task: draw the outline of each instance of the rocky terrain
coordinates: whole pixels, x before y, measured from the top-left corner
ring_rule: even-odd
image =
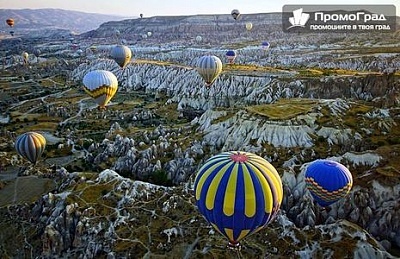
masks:
[[[68,40],[53,42],[37,42],[26,39],[16,46],[5,40],[3,47],[0,106],[1,124],[0,219],[0,253],[10,258],[37,257],[106,258],[397,258],[400,254],[400,163],[399,72],[400,62],[398,34],[345,36],[340,34],[307,36],[282,34],[277,14],[253,14],[235,22],[227,15],[175,17],[155,17],[104,23],[99,29],[79,36],[79,48],[74,48]],[[245,239],[241,251],[226,249],[227,241],[207,224],[194,205],[193,182],[196,171],[211,156],[225,150],[242,150],[256,153],[271,162],[281,175],[284,185],[284,200],[278,217],[264,230]],[[353,174],[354,185],[350,195],[325,209],[317,206],[305,189],[304,172],[308,163],[319,158],[330,158],[346,165]],[[94,69],[108,69],[117,76],[120,88],[106,110],[101,112],[81,88],[82,76]],[[224,65],[224,71],[209,90],[204,87],[204,83],[193,68],[198,57],[211,52],[225,61],[225,51],[233,47],[239,52],[236,65]],[[37,130],[44,134],[48,143],[43,159],[35,166],[30,165],[15,153],[13,145],[17,135],[28,130]],[[123,70],[108,57],[108,51],[116,43],[115,30],[119,30],[134,54],[134,60]],[[18,50],[23,48],[40,49],[42,53],[39,57],[30,54],[29,66],[23,66]],[[272,42],[271,48],[267,53],[258,46],[265,36]],[[254,31],[249,32],[238,29],[247,21],[254,21]],[[147,31],[154,32],[150,38],[140,37]],[[22,190],[27,182],[31,184],[29,193]],[[204,42],[195,42],[196,35],[202,35]],[[89,50],[95,44],[96,51]]]

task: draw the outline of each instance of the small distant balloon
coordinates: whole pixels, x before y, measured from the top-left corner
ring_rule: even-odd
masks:
[[[197,35],[195,40],[197,41],[195,42],[201,42],[202,41],[202,37],[198,35],[198,37]]]
[[[93,45],[88,48],[94,53],[98,52],[97,51],[97,46],[95,46]]]
[[[116,76],[112,72],[104,70],[96,70],[89,72],[85,75],[83,79],[84,89],[87,94],[94,98],[96,102],[99,106],[99,109],[105,109],[108,103],[116,93],[118,88],[118,81]]]
[[[246,23],[245,27],[246,25],[246,30],[250,31],[251,29],[252,31],[253,25],[251,22],[250,22]]]
[[[239,19],[240,15],[241,15],[238,9],[234,9],[231,11],[231,15],[234,19],[235,20]]]
[[[6,20],[7,25],[9,25],[11,27],[15,26],[14,25],[14,19],[10,18]]]
[[[114,47],[113,47],[111,51],[111,56],[114,61],[122,68],[126,68],[125,67],[130,61],[132,56],[132,52],[130,48],[126,46],[122,45],[118,45]]]
[[[36,132],[27,132],[18,136],[15,143],[15,146],[17,153],[32,163],[35,164],[41,156],[45,149],[46,145],[46,139],[40,134]]]
[[[152,32],[148,31],[150,32],[147,32],[147,36],[150,37],[152,36]]]
[[[39,57],[41,53],[41,52],[39,49],[35,49],[33,52],[33,54],[37,57]]]
[[[141,12],[140,17],[141,18],[143,18],[143,14]]]
[[[14,36],[15,31],[14,33],[14,31],[10,31],[10,35],[13,36]]]
[[[324,159],[320,159],[313,162],[309,164],[305,172],[305,180],[307,189],[309,190],[316,203],[323,207],[328,206],[336,202],[347,195],[350,191],[352,187],[353,181],[352,175],[348,169],[343,165],[335,161]]]
[[[28,64],[29,58],[29,54],[25,51],[23,51],[21,56],[23,57],[24,64]]]
[[[206,55],[198,59],[196,69],[197,71],[203,79],[205,81],[206,87],[210,87],[222,71],[222,64],[221,60],[217,57],[213,55]]]
[[[226,52],[226,56],[230,64],[233,64],[236,58],[236,56],[237,56],[235,51],[234,50],[230,50]]]
[[[266,41],[265,41],[263,42],[262,42],[261,46],[263,50],[267,51],[269,49],[270,45],[270,43]]]

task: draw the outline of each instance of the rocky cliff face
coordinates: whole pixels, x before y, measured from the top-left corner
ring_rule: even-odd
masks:
[[[180,110],[186,107],[205,110],[209,108],[221,106],[229,107],[237,105],[271,103],[283,98],[316,98],[321,99],[344,98],[352,98],[357,100],[376,101],[383,107],[392,106],[399,102],[399,80],[393,73],[389,74],[351,76],[328,76],[317,78],[288,78],[284,75],[276,73],[253,75],[239,75],[222,74],[208,91],[203,87],[204,83],[196,71],[189,67],[169,65],[137,64],[129,66],[123,71],[111,60],[98,60],[87,64],[82,64],[71,75],[72,79],[79,82],[88,71],[96,69],[106,69],[115,73],[123,89],[153,91],[167,94],[170,98],[170,102],[177,102]]]
[[[249,14],[236,21],[232,18],[230,14],[220,15],[173,16],[158,16],[149,18],[125,20],[121,22],[110,22],[102,24],[99,29],[86,33],[81,37],[104,38],[115,36],[116,29],[121,33],[121,37],[130,40],[142,40],[142,35],[146,34],[150,31],[155,42],[161,44],[166,41],[184,41],[189,39],[193,40],[198,35],[203,37],[205,43],[217,43],[216,35],[219,35],[219,42],[235,42],[235,39],[242,39],[247,37],[253,32],[247,32],[245,28],[246,22],[254,22],[254,30],[257,35],[266,37],[281,27],[281,15],[278,13],[271,13],[269,14]]]

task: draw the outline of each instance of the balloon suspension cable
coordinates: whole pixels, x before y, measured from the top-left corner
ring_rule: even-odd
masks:
[[[237,257],[238,259],[242,259],[243,257],[241,253],[241,251],[242,247],[240,243],[235,243],[229,242],[227,246],[227,248],[235,252],[236,252]]]

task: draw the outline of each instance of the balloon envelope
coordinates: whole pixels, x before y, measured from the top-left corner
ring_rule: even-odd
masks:
[[[39,49],[35,49],[33,52],[33,54],[37,57],[39,57],[41,53],[41,52]]]
[[[130,62],[132,55],[131,49],[126,46],[122,45],[118,45],[114,47],[113,47],[111,51],[111,56],[121,68],[123,68]]]
[[[239,151],[232,151],[219,154],[208,159],[205,164],[201,167],[196,176],[194,188],[195,194],[196,204],[200,212],[205,218],[216,230],[227,238],[231,246],[237,246],[241,239],[264,228],[276,215],[280,207],[283,196],[283,190],[281,178],[274,167],[267,161],[261,157],[251,153]]]
[[[28,63],[29,58],[29,54],[28,53],[24,51],[24,53],[23,51],[21,55],[23,58],[23,60],[25,64]]]
[[[209,88],[212,84],[216,79],[222,71],[222,64],[221,60],[217,57],[212,55],[207,55],[202,57],[198,60],[196,69],[197,71],[204,80],[206,84]]]
[[[19,135],[16,140],[15,145],[16,150],[18,153],[20,155],[32,163],[35,164],[41,156],[45,149],[46,145],[46,139],[40,134],[36,132],[26,132],[26,133]]]
[[[7,25],[9,25],[11,27],[15,26],[14,25],[14,20],[11,18],[10,18],[6,20]]]
[[[235,51],[234,50],[230,50],[226,52],[226,56],[230,64],[233,64],[235,59],[236,59],[236,55],[237,56]]]
[[[233,9],[231,12],[232,17],[236,20],[240,17],[240,13],[238,9]]]
[[[346,196],[350,191],[352,187],[353,181],[352,176],[349,170],[343,165],[335,161],[320,159],[322,160],[316,160],[310,164],[308,166],[305,173],[305,180],[307,189],[309,190],[314,199],[320,206],[325,207],[330,205],[334,203],[340,199]]]
[[[89,72],[85,75],[83,79],[84,89],[92,98],[94,98],[100,109],[104,109],[108,102],[110,101],[117,91],[118,87],[118,81],[116,77],[112,72],[104,70],[97,70]]]
[[[246,28],[249,32],[253,27],[253,24],[251,22],[247,22],[249,23],[246,23]]]
[[[268,50],[270,46],[270,43],[266,41],[264,41],[264,43],[263,41],[261,45],[264,50]]]

